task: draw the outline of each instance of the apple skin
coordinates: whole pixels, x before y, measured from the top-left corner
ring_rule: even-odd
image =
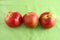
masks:
[[[36,13],[34,12],[29,12],[23,16],[23,22],[27,27],[31,28],[35,28],[38,24],[38,17]]]
[[[5,19],[5,22],[8,26],[13,27],[17,27],[22,24],[22,17],[20,13],[15,11],[13,13],[12,11],[8,13]]]
[[[43,13],[42,13],[39,19],[40,25],[44,28],[48,29],[53,27],[56,23],[56,19],[55,15],[51,12],[45,12]]]

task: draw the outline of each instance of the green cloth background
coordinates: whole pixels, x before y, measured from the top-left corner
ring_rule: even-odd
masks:
[[[0,40],[60,40],[60,0],[0,0]],[[21,13],[22,15],[22,17],[25,13],[30,12],[36,12],[38,16],[38,18],[41,14],[42,13],[46,11],[48,11],[53,12],[56,16],[57,20],[56,24],[53,28],[49,29],[43,29],[38,23],[38,26],[37,27],[32,29],[33,28],[28,28],[23,24],[17,28],[11,28],[7,26],[4,20],[5,16],[7,15],[9,11],[17,11]]]

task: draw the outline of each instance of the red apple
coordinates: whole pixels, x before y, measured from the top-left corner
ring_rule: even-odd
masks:
[[[9,12],[5,19],[6,24],[11,27],[19,27],[17,26],[21,25],[22,21],[22,17],[20,13],[18,12]]]
[[[38,17],[36,13],[34,12],[29,12],[23,16],[23,22],[27,27],[31,28],[35,28],[37,26],[38,22]]]
[[[50,12],[46,12],[42,13],[39,19],[40,23],[41,26],[45,28],[50,28],[54,26],[56,22],[56,18],[54,14]]]

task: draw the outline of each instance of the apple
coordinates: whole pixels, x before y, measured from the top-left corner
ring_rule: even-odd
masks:
[[[53,27],[56,23],[56,16],[51,12],[45,12],[43,13],[42,13],[39,19],[40,25],[44,28],[48,28],[46,29]]]
[[[35,28],[37,26],[38,22],[38,17],[36,13],[34,12],[29,12],[23,16],[23,22],[27,27],[31,28]]]
[[[10,11],[7,15],[5,19],[6,24],[11,27],[17,27],[22,24],[22,17],[20,13],[19,12],[15,12],[14,10],[14,12]]]

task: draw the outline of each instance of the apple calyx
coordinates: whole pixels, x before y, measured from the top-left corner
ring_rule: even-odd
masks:
[[[50,12],[48,14],[43,16],[43,19],[54,18],[56,18],[54,14]]]

